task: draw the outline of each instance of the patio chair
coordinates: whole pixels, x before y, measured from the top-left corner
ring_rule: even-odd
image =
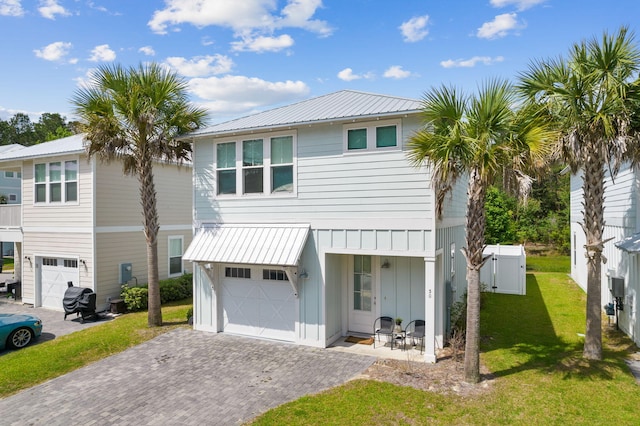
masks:
[[[424,350],[425,323],[424,320],[414,320],[409,323],[405,329],[405,333],[406,339],[412,339],[412,345],[416,347],[416,340],[420,340],[420,353],[422,354]]]
[[[388,316],[381,316],[374,321],[374,350],[375,346],[376,336],[379,342],[380,335],[387,335],[390,340],[393,334],[394,322],[392,317]]]

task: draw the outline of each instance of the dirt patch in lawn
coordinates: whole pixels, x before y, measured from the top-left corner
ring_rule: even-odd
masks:
[[[490,373],[487,368],[481,365],[481,381],[477,384],[469,384],[464,381],[464,369],[462,358],[458,361],[453,358],[446,348],[438,357],[437,363],[433,364],[407,360],[379,359],[362,374],[365,378],[392,383],[396,385],[407,386],[426,391],[449,395],[454,394],[466,397],[477,396],[490,391],[495,378]]]

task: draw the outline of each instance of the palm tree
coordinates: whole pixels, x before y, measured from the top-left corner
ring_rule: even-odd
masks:
[[[206,111],[192,106],[188,103],[186,82],[158,64],[126,68],[119,65],[99,67],[93,74],[88,85],[78,90],[72,99],[76,114],[80,120],[88,143],[87,150],[89,158],[96,157],[101,161],[122,163],[124,174],[135,176],[139,181],[144,230],[147,246],[148,286],[148,326],[162,326],[162,316],[160,303],[157,248],[157,238],[159,226],[153,171],[153,164],[157,161],[181,163],[190,159],[191,146],[188,142],[175,138],[180,135],[196,129],[204,124]]]
[[[640,63],[640,53],[633,41],[633,35],[624,26],[614,35],[604,34],[600,41],[596,38],[573,45],[567,58],[533,62],[527,71],[521,74],[518,88],[526,98],[539,107],[562,131],[559,155],[570,167],[573,173],[583,169],[583,221],[581,225],[586,235],[587,273],[586,327],[583,354],[584,358],[598,360],[602,358],[601,306],[601,265],[603,261],[604,201],[605,172],[608,168],[611,176],[615,176],[621,164],[626,161],[631,161],[633,166],[638,160],[638,144],[631,138],[639,105],[638,74]]]
[[[502,80],[492,80],[481,87],[478,96],[459,95],[455,88],[442,87],[431,90],[423,98],[423,115],[425,127],[412,136],[409,143],[409,158],[416,167],[427,162],[431,168],[432,184],[436,192],[437,212],[441,215],[443,201],[446,195],[459,180],[467,180],[468,192],[466,226],[466,246],[462,250],[467,262],[467,315],[464,370],[466,382],[476,383],[480,380],[479,367],[480,291],[480,269],[484,262],[485,198],[487,188],[507,170],[517,176],[522,184],[530,182],[524,171],[532,163],[544,161],[551,145],[553,132],[542,125],[535,114],[522,113],[513,109],[515,99],[511,84]]]

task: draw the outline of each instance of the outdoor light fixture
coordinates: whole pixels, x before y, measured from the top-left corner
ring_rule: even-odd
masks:
[[[307,279],[309,275],[308,274],[306,271],[306,270],[303,269],[299,276],[299,277],[303,279]]]
[[[386,269],[388,269],[390,267],[390,263],[388,259],[385,259],[381,266],[381,268]]]

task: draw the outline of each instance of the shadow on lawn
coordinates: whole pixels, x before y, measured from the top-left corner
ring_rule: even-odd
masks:
[[[565,292],[562,285],[554,283],[539,283],[535,274],[527,274],[527,296],[496,294],[488,294],[483,303],[481,323],[483,339],[480,350],[489,357],[489,363],[495,364],[491,376],[500,377],[515,374],[529,370],[538,370],[548,373],[559,373],[566,379],[611,379],[613,370],[626,368],[623,360],[612,352],[605,350],[604,361],[590,361],[582,358],[582,354],[584,339],[578,335],[584,330],[584,315],[585,305],[581,302],[579,293],[572,293],[568,287]],[[497,351],[494,358],[490,357],[492,351]]]

